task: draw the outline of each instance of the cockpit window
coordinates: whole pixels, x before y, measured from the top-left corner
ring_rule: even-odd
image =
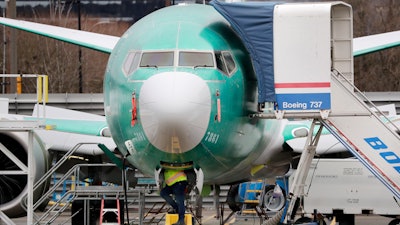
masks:
[[[128,53],[123,64],[123,71],[126,76],[132,73],[140,67],[144,68],[149,67],[154,67],[153,68],[173,66],[188,67],[196,68],[199,67],[209,67],[213,68],[217,67],[222,73],[229,76],[233,74],[236,69],[236,65],[232,55],[229,51],[218,51],[214,52],[214,57],[212,52],[198,51],[176,51],[178,55],[177,59],[178,61],[174,64],[175,56],[175,51],[152,51],[148,52],[137,51],[133,51]],[[213,60],[215,55],[215,61]]]
[[[145,52],[143,53],[142,54],[142,58],[140,62],[140,67],[158,67],[169,66],[173,66],[174,58],[174,53],[172,52]]]
[[[215,55],[216,58],[217,68],[223,72],[223,73],[228,74],[227,68],[226,66],[221,52],[216,52]]]
[[[179,52],[179,66],[201,67],[214,67],[213,55],[211,53],[207,52]]]
[[[126,75],[130,74],[135,70],[137,69],[139,62],[141,53],[139,52],[130,52],[126,58],[123,67],[123,69]]]
[[[215,52],[215,55],[217,66],[218,69],[225,74],[230,75],[233,73],[236,68],[236,65],[230,52]]]
[[[232,74],[234,71],[236,67],[235,63],[231,54],[229,53],[231,52],[223,52],[223,57],[225,61],[229,74]]]

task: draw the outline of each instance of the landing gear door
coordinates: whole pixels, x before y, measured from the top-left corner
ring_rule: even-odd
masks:
[[[154,176],[157,188],[159,189],[157,190],[161,190],[162,186],[163,181],[164,183],[164,178],[162,174],[161,175],[162,170],[160,167],[159,169],[155,169],[154,174]]]
[[[194,170],[196,174],[196,185],[197,189],[199,192],[199,194],[201,194],[204,182],[204,174],[202,170],[200,169],[196,169]]]

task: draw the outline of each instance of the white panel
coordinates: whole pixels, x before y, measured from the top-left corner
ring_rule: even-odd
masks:
[[[276,6],[274,12],[274,62],[275,88],[278,110],[318,110],[330,108],[330,82],[331,60],[331,46],[330,41],[331,33],[331,21],[330,17],[331,9],[331,4],[285,4]]]
[[[351,39],[352,35],[352,28],[351,23],[353,22],[349,19],[346,19],[342,20],[337,20],[332,22],[333,31],[337,31],[332,33],[332,38],[337,39],[346,39],[346,40],[350,37]]]
[[[391,215],[398,215],[398,206],[394,200],[391,192],[374,177],[371,172],[356,159],[320,159],[314,160],[308,175],[305,189],[308,194],[304,199],[304,205],[305,211],[311,213],[315,208],[321,213],[332,213],[334,209],[341,209],[347,214],[361,214],[363,210],[373,210],[374,214]]]
[[[334,48],[335,56],[339,59],[350,59],[354,56],[352,56],[351,47],[351,42],[347,41],[341,41],[343,42],[338,41],[336,42],[335,43],[335,50]]]
[[[9,104],[9,99],[7,98],[0,98],[0,114],[8,114]]]
[[[276,5],[274,13],[274,52],[275,82],[291,82],[330,81],[330,4],[285,4],[283,5]]]

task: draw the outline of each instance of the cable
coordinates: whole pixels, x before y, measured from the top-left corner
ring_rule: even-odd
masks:
[[[126,211],[127,224],[129,224],[129,212],[128,207],[127,190],[127,184],[126,173],[126,169],[125,165],[126,157],[129,155],[127,155],[123,157],[123,169],[122,173],[123,177],[124,195],[124,199]]]

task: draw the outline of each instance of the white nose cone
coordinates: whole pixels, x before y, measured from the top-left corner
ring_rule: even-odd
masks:
[[[190,150],[200,143],[207,129],[210,117],[211,107],[211,95],[207,83],[199,77],[189,73],[183,72],[167,72],[156,74],[145,81],[140,91],[139,100],[139,111],[140,115],[139,119],[141,122],[144,132],[151,144],[163,151],[171,153],[182,153]]]

